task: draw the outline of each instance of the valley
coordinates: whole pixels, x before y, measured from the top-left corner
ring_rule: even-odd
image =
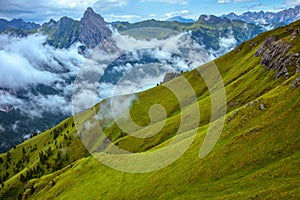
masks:
[[[132,131],[131,135],[124,134],[115,120],[111,121],[106,111],[97,120],[109,141],[102,140],[101,131],[92,125],[95,120],[94,115],[100,115],[109,99],[107,99],[93,107],[66,120],[49,130],[30,139],[1,155],[1,175],[3,183],[0,192],[2,198],[9,199],[16,193],[20,198],[35,199],[52,199],[79,198],[95,199],[100,196],[106,199],[120,199],[133,198],[140,199],[159,198],[163,199],[176,198],[219,198],[223,199],[274,198],[299,199],[299,102],[299,56],[299,35],[292,39],[292,32],[300,28],[300,22],[298,21],[286,27],[282,27],[262,34],[252,40],[243,43],[232,51],[214,61],[223,78],[227,100],[225,124],[220,138],[209,154],[203,158],[199,158],[199,151],[210,125],[214,123],[210,121],[211,115],[209,108],[211,104],[211,96],[203,78],[199,72],[211,68],[213,63],[208,63],[164,84],[136,94],[130,109],[130,115],[136,124],[148,127]],[[101,164],[101,156],[121,156],[125,153],[119,152],[114,146],[139,155],[150,154],[165,148],[176,148],[192,138],[192,142],[184,154],[173,163],[160,170],[147,173],[129,173],[110,168],[108,164]],[[165,108],[166,115],[165,124],[158,134],[144,138],[135,138],[132,134],[149,134],[160,125],[159,121],[152,123],[147,113],[151,107],[158,103]],[[186,80],[196,94],[196,102],[192,100],[183,107],[179,106],[177,97],[167,88],[179,87],[179,91],[184,92],[180,87],[182,79]],[[199,105],[200,116],[196,136],[191,135],[190,128],[176,136],[181,116],[191,117]],[[275,55],[267,63],[276,63],[279,57],[293,55],[297,56],[287,66],[289,73],[283,76],[276,76],[278,69],[265,66],[264,59],[268,54]],[[289,49],[278,50],[270,47],[284,42],[289,43]],[[132,169],[130,161],[121,165],[128,170]],[[144,162],[137,163],[133,167],[147,168]],[[269,45],[270,37],[274,44]],[[162,159],[168,159],[162,155]]]

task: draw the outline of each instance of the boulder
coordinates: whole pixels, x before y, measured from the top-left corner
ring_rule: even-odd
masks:
[[[259,106],[260,110],[263,110],[261,111],[265,110],[265,105],[264,104],[260,104]]]

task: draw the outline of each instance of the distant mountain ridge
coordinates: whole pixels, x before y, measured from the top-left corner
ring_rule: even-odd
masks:
[[[286,25],[300,18],[300,5],[294,8],[290,8],[277,13],[267,12],[247,12],[241,15],[232,13],[219,17],[212,15],[201,15],[197,21],[190,19],[186,19],[181,16],[176,16],[171,18],[166,21],[148,20],[135,23],[123,22],[115,22],[110,24],[120,32],[129,31],[138,28],[150,27],[163,28],[178,32],[192,30],[194,38],[198,43],[214,50],[219,49],[218,42],[218,36],[227,37],[230,31],[225,30],[232,27],[233,36],[237,40],[237,44],[252,38],[264,30],[260,26],[271,26],[267,29]],[[90,49],[94,48],[101,43],[104,38],[111,38],[112,32],[101,15],[95,13],[92,8],[88,8],[85,12],[82,18],[78,21],[66,16],[57,21],[52,19],[42,25],[29,22],[25,22],[21,19],[15,19],[11,21],[0,19],[0,32],[13,32],[14,35],[23,36],[39,31],[46,35],[48,39],[47,42],[56,48],[68,48],[78,41]],[[139,32],[134,32],[133,36],[139,35]],[[247,22],[246,25],[239,21]],[[252,23],[256,25],[249,25]]]
[[[33,30],[39,28],[40,26],[39,24],[32,22],[26,22],[22,19],[14,19],[10,21],[9,21],[5,19],[0,19],[0,32],[7,31],[5,30],[11,29],[28,30]]]
[[[192,31],[193,39],[208,49],[216,50],[220,49],[219,42],[219,37],[227,38],[234,37],[238,44],[244,41],[252,38],[263,31],[263,30],[260,26],[246,23],[241,21],[231,20],[211,15],[201,15],[197,21],[190,21],[180,17],[171,19],[168,21],[147,20],[135,23],[123,22],[119,22],[111,23],[112,27],[116,28],[121,33],[125,33],[138,39],[142,39],[165,38],[172,34],[187,31]],[[68,48],[74,43],[79,42],[86,46],[87,48],[92,49],[99,45],[104,39],[112,39],[112,32],[109,27],[101,15],[95,13],[92,8],[88,8],[84,14],[80,21],[67,17],[63,17],[57,22],[51,19],[48,23],[43,24],[39,31],[47,35],[49,44],[57,48]],[[161,32],[157,34],[152,31],[140,32],[145,28],[158,28]],[[169,33],[163,32],[162,29],[169,30]],[[163,36],[158,35],[161,33]]]
[[[125,22],[114,23],[113,25],[120,33],[124,33],[134,37],[138,36],[137,38],[141,38],[146,34],[140,30],[150,27],[155,28],[167,29],[179,32],[190,31],[194,40],[201,45],[205,46],[207,50],[211,49],[217,51],[221,49],[220,43],[221,37],[225,40],[230,40],[231,44],[227,43],[225,45],[232,46],[236,46],[244,41],[252,38],[264,30],[259,26],[254,24],[250,24],[243,21],[237,20],[230,20],[226,18],[223,18],[212,15],[201,15],[198,20],[194,23],[182,23],[175,21],[158,21],[153,19],[135,23],[131,23]]]
[[[286,25],[300,19],[300,6],[296,6],[295,8],[290,8],[276,13],[272,12],[266,12],[262,11],[258,12],[246,12],[241,15],[238,15],[234,13],[233,12],[226,15],[222,15],[222,17],[225,17],[232,20],[241,20],[246,22],[258,24],[263,25],[273,24],[276,27],[282,25]]]

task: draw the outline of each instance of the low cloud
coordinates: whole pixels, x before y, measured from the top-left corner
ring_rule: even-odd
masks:
[[[237,43],[237,40],[233,37],[235,36],[231,36],[227,37],[224,37],[220,38],[220,50],[224,52],[227,52],[231,50],[236,47]]]
[[[117,46],[121,49],[128,51],[135,51],[139,49],[152,49],[152,54],[160,60],[173,60],[172,54],[176,54],[181,55],[182,59],[187,60],[192,63],[193,67],[184,66],[180,65],[180,61],[174,63],[177,63],[171,67],[176,68],[180,70],[186,70],[194,68],[199,66],[213,59],[212,55],[202,46],[197,43],[198,42],[193,41],[192,37],[191,32],[185,32],[183,33],[178,33],[175,35],[163,40],[154,39],[150,40],[138,40],[132,37],[122,34],[123,35],[116,33],[114,36]],[[163,32],[168,29],[164,29],[158,30],[161,28],[151,28],[154,30],[146,30],[146,32],[150,31],[159,32]],[[175,66],[179,63],[178,68]],[[136,31],[141,31],[140,29]]]
[[[75,45],[68,49],[57,49],[45,44],[46,38],[41,35],[33,35],[23,38],[16,38],[5,35],[0,35],[0,105],[12,105],[15,109],[20,111],[22,115],[32,119],[40,118],[44,118],[46,113],[51,113],[57,116],[69,116],[73,113],[82,111],[109,97],[130,94],[138,92],[154,87],[163,80],[164,75],[168,72],[191,70],[215,58],[215,55],[224,53],[235,46],[237,43],[232,34],[220,39],[221,52],[209,52],[202,46],[195,42],[192,38],[191,32],[179,33],[170,35],[167,39],[138,40],[130,36],[121,34],[115,31],[113,36],[117,49],[114,53],[108,54],[98,49],[93,52],[86,58],[78,54],[78,44]],[[116,84],[112,82],[106,81],[99,82],[100,77],[104,75],[109,65],[112,69],[113,73],[122,73]],[[119,102],[117,115],[124,111],[122,107],[129,107]],[[140,62],[145,55],[155,61],[149,63],[145,62]],[[12,123],[10,129],[18,131],[18,124]],[[124,55],[130,56],[130,61],[121,62]],[[76,109],[72,109],[72,102]],[[55,122],[46,122],[46,124],[51,124]],[[114,61],[115,65],[110,66]],[[156,32],[165,30],[155,30]]]
[[[5,132],[5,128],[4,127],[0,125],[0,132]]]
[[[68,80],[74,79],[77,73],[85,59],[77,53],[76,45],[68,50],[64,49],[57,49],[45,44],[46,38],[40,35],[33,35],[23,38],[12,37],[7,35],[0,35],[0,89],[0,104],[4,105],[8,104],[14,106],[15,109],[19,109],[23,115],[33,117],[42,117],[44,112],[59,113],[70,115],[70,100],[68,100],[67,96],[71,96],[72,92],[69,86]],[[47,94],[47,90],[36,90],[37,87],[42,85],[45,86],[52,90],[51,94]],[[37,91],[34,93],[31,91]]]
[[[179,11],[174,11],[167,13],[164,14],[162,18],[161,16],[161,20],[165,20],[173,17],[180,16],[182,17],[189,16],[192,14],[189,10],[183,10]]]
[[[13,132],[18,133],[19,131],[19,125],[20,121],[15,121],[11,128],[12,128]]]
[[[220,46],[218,50],[216,51],[210,51],[210,53],[216,57],[222,56],[223,55],[232,50],[238,45],[238,41],[235,38],[232,30],[230,30],[226,37],[220,37],[219,40],[219,46]]]
[[[193,41],[191,32],[179,33],[162,40],[157,39],[145,40],[138,40],[124,33],[120,34],[114,30],[113,39],[118,49],[115,53],[107,55],[103,52],[96,50],[90,55],[94,60],[85,62],[78,75],[75,83],[75,87],[72,100],[73,106],[73,113],[77,113],[89,108],[105,98],[116,96],[132,94],[138,92],[154,87],[163,80],[164,76],[167,72],[177,72],[191,70],[215,58],[213,54],[207,51],[204,47]],[[232,41],[232,38],[221,38],[220,41],[223,48],[222,52],[231,47],[235,41]],[[102,82],[97,81],[103,76],[111,76],[114,78],[120,76],[116,82]],[[113,63],[118,63],[110,67],[108,74],[104,74],[105,70]],[[145,64],[143,60],[146,56],[148,60]],[[154,30],[157,31],[165,31],[163,30]]]
[[[300,0],[286,0],[285,4],[286,2],[286,5],[291,6],[296,6],[300,5]]]
[[[36,69],[31,66],[29,62],[25,58],[13,53],[11,54],[8,53],[3,51],[0,51],[0,86],[4,88],[19,88],[23,87],[27,85],[35,85],[39,83],[49,84],[53,82],[54,81],[56,77],[52,74],[48,72],[43,72]]]
[[[67,50],[54,49],[54,48],[44,44],[46,40],[45,36],[37,35],[31,35],[25,38],[18,38],[5,35],[0,35],[0,83],[0,87],[14,89],[23,88],[29,85],[34,86],[38,84],[50,85],[55,82],[62,81],[62,77],[58,76],[58,73],[76,72],[80,66],[73,66],[76,65],[80,65],[83,59],[76,55],[74,48]],[[61,63],[65,63],[62,66]]]

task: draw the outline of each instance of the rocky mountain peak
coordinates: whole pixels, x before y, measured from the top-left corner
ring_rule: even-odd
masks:
[[[19,18],[17,19],[12,19],[11,22],[16,23],[23,23],[25,21],[23,19]]]
[[[81,21],[81,23],[89,22],[95,24],[107,25],[106,24],[106,22],[105,22],[103,17],[99,14],[95,13],[93,9],[89,7],[84,13],[84,14],[80,21]]]
[[[71,22],[74,21],[72,18],[65,16],[61,18],[59,22],[66,25],[66,24]]]
[[[80,23],[80,30],[79,41],[84,44],[89,48],[94,48],[99,44],[100,44],[103,39],[111,37],[112,33],[110,29],[108,27],[102,16],[94,12],[92,8],[89,7],[85,12],[83,18],[81,18]]]
[[[286,9],[276,13],[270,12],[266,12],[262,11],[258,12],[251,12],[249,11],[244,13],[240,15],[232,14],[232,13],[225,15],[221,17],[226,17],[232,20],[234,19],[238,19],[249,23],[257,23],[263,25],[273,24],[276,28],[280,25],[286,25],[299,19],[300,13],[300,6],[295,6],[297,7],[293,8]]]
[[[104,23],[105,23],[105,22],[102,16],[94,12],[94,11],[90,6],[84,13],[83,18],[80,20],[91,20],[95,19],[100,21]]]
[[[51,20],[43,25],[41,31],[48,35],[48,42],[49,44],[59,48],[69,48],[73,43],[79,42],[83,44],[83,48],[93,49],[106,39],[111,38],[112,32],[107,25],[102,16],[94,12],[92,8],[88,8],[84,13],[83,17],[79,21],[68,17],[63,17],[58,21]]]
[[[95,14],[94,10],[90,7],[89,6],[85,12],[85,14]]]
[[[49,22],[44,23],[42,26],[44,28],[54,28],[54,27],[57,23],[55,20],[51,19],[50,18]]]

